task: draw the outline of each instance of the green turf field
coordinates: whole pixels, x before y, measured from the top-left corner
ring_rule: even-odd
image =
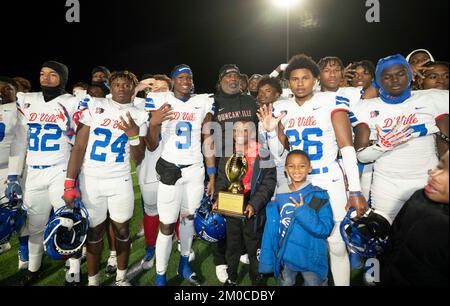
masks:
[[[215,273],[215,268],[208,243],[198,239],[194,239],[193,248],[195,252],[196,258],[191,264],[192,268],[198,275],[203,285],[216,286],[222,285],[217,279]],[[134,177],[135,201],[135,207],[134,216],[131,222],[132,244],[129,267],[139,263],[145,254],[145,241],[144,237],[136,237],[140,229],[142,218],[142,210],[140,200],[140,192],[135,178]],[[0,286],[12,286],[20,284],[21,275],[17,269],[18,260],[17,253],[18,240],[14,235],[10,241],[12,248],[7,253],[0,254]],[[35,285],[42,286],[55,286],[64,285],[65,278],[64,261],[53,261],[44,255],[43,262],[44,273],[42,279]],[[176,243],[174,243],[172,254],[169,265],[167,276],[169,286],[190,286],[190,284],[177,275],[177,270],[179,257],[179,253],[176,248]],[[136,276],[131,282],[134,286],[146,286],[153,285],[155,274],[155,266],[152,269]],[[109,285],[115,282],[115,276],[108,277],[105,273],[106,262],[109,254],[107,250],[107,240],[105,236],[105,249],[101,264],[101,285]],[[251,285],[248,273],[248,266],[240,263],[239,277],[238,281],[240,285]],[[362,285],[361,276],[361,271],[353,271],[352,276],[352,285]],[[82,282],[87,285],[87,270],[86,261],[82,265]],[[275,281],[273,277],[269,277],[267,285],[275,285]],[[299,276],[299,284],[302,282]]]

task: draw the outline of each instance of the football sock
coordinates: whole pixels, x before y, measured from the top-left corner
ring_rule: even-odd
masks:
[[[180,223],[180,243],[181,251],[180,249],[181,256],[189,256],[191,249],[192,245],[193,237],[195,233],[194,222],[193,220],[188,220],[187,218],[183,218],[181,222]]]
[[[155,246],[158,233],[159,219],[159,215],[154,216],[150,216],[145,213],[144,214],[144,235],[145,233],[146,246]]]
[[[156,256],[156,272],[159,274],[165,274],[167,270],[169,260],[172,249],[172,240],[173,234],[169,235],[164,235],[160,230],[159,232],[156,243],[156,252],[155,250]]]

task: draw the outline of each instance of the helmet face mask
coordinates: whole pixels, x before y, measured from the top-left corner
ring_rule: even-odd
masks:
[[[197,235],[203,240],[210,242],[217,242],[225,238],[226,230],[226,222],[224,217],[212,211],[213,204],[210,198],[205,195],[202,200],[200,207],[197,209],[194,220],[194,225]]]
[[[50,218],[44,232],[44,248],[47,255],[54,260],[63,260],[71,257],[81,250],[87,238],[87,234],[89,226],[89,218],[87,210],[80,200],[75,200],[75,209],[69,209],[64,206],[57,210]]]
[[[27,212],[23,208],[23,201],[18,198],[14,198],[8,202],[0,204],[0,245],[8,242],[12,235],[19,232],[25,223],[27,216]]]
[[[355,210],[351,208],[341,223],[340,228],[341,235],[348,248],[359,255],[366,258],[375,257],[383,252],[386,245],[389,234],[390,226],[389,222],[382,216],[371,210],[367,212],[364,216],[360,217],[353,216]]]

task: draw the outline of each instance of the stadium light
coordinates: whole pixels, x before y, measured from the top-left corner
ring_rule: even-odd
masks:
[[[299,0],[272,0],[270,1],[274,4],[273,5],[281,9],[288,9],[296,5],[301,1]]]
[[[299,4],[302,0],[270,0],[273,5],[278,8],[286,11],[286,63],[289,61],[290,57],[289,47],[290,27],[290,9],[295,6]]]

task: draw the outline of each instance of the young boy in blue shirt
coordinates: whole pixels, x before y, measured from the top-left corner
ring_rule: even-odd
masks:
[[[291,286],[295,285],[297,273],[302,273],[305,286],[320,286],[326,284],[328,272],[328,259],[327,238],[330,234],[334,226],[333,217],[328,195],[326,191],[309,183],[307,177],[312,170],[309,156],[301,150],[294,150],[289,153],[286,160],[285,169],[287,175],[291,182],[279,187],[275,198],[266,208],[266,220],[260,256],[259,273],[273,273],[277,279],[281,276],[281,286]]]

